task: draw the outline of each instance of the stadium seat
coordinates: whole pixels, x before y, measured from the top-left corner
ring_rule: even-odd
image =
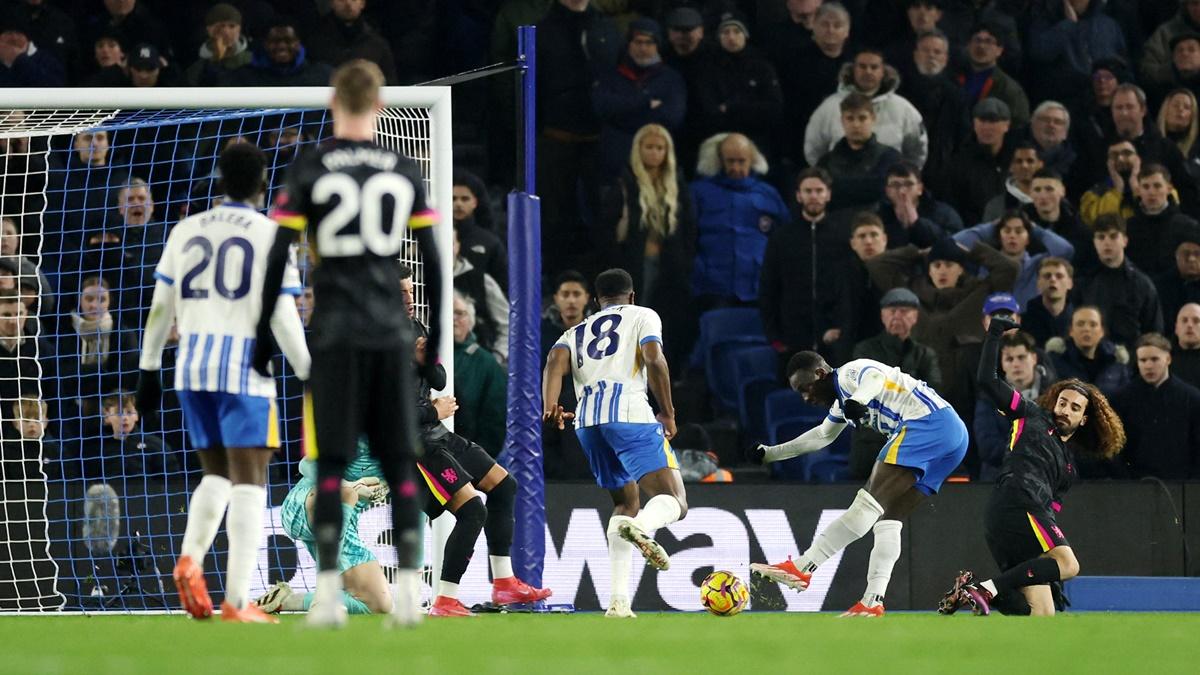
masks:
[[[753,308],[728,308],[714,310],[704,313],[700,318],[700,335],[696,347],[696,356],[701,360],[693,365],[703,368],[708,386],[720,408],[726,411],[735,411],[737,404],[737,390],[733,385],[733,362],[730,355],[740,346],[753,345],[767,345],[758,310]]]
[[[828,448],[821,451],[804,456],[806,460],[806,480],[813,483],[833,483],[849,479],[848,457],[844,455],[836,455]]]
[[[735,356],[735,375],[738,398],[737,405],[740,426],[745,434],[750,438],[761,440],[766,437],[764,402],[767,395],[783,387],[777,376],[778,356],[772,347],[760,346],[737,352]]]
[[[815,418],[818,422],[823,418],[827,411],[808,404],[796,393],[786,388],[769,393],[764,403],[764,423],[767,433],[767,443],[776,444],[789,438],[782,438],[780,434],[780,427],[786,423],[794,422],[796,418]],[[810,425],[799,430],[802,432],[814,424]]]
[[[824,411],[817,414],[800,415],[777,420],[774,426],[768,429],[768,442],[773,445],[796,437],[819,424],[824,418]],[[808,480],[807,468],[808,462],[804,455],[779,462],[770,463],[769,467],[772,477],[781,480],[804,481]]]
[[[713,344],[709,351],[709,366],[706,373],[709,390],[718,413],[732,413],[737,411],[739,400],[739,389],[736,366],[740,355],[745,352],[758,349],[764,345],[744,342],[740,339],[726,340]]]
[[[756,443],[767,440],[767,429],[765,421],[765,400],[771,394],[783,388],[775,378],[757,377],[743,382],[739,389],[739,421],[744,440],[751,440]]]

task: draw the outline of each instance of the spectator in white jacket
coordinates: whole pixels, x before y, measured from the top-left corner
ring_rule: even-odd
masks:
[[[857,91],[872,98],[876,116],[875,133],[878,141],[899,151],[904,159],[920,167],[924,165],[928,150],[928,138],[920,112],[906,99],[895,92],[901,81],[896,69],[885,63],[882,51],[874,48],[863,48],[855,57],[853,63],[845,64],[840,72],[838,91],[825,99],[810,118],[805,134],[804,152],[808,163],[813,166],[844,136],[840,115],[840,101],[852,92]]]

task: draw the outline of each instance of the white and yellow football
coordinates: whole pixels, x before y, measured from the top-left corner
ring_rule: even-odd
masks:
[[[708,575],[702,583],[700,588],[702,605],[709,613],[719,616],[733,616],[744,610],[749,603],[749,591],[743,581],[731,572],[718,570]]]

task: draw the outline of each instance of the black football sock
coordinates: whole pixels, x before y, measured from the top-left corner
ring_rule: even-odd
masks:
[[[456,522],[446,542],[442,562],[441,581],[458,584],[464,574],[472,556],[475,544],[483,527],[487,513],[481,497],[476,496],[459,507],[454,513]]]
[[[1051,583],[1060,579],[1060,569],[1056,560],[1048,557],[1038,557],[1015,566],[996,577],[992,580],[997,590],[995,595],[1001,595],[1007,592],[1024,587]]]
[[[506,557],[510,556],[514,528],[513,517],[515,496],[517,484],[511,475],[506,477],[488,493],[487,507],[487,517],[484,525],[489,555],[494,556]]]

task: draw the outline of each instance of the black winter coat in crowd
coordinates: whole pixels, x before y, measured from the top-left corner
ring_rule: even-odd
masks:
[[[827,215],[815,223],[800,215],[771,234],[762,266],[759,287],[759,306],[767,339],[774,343],[781,343],[790,351],[812,349],[819,343],[824,332],[833,327],[832,310],[833,298],[821,289],[833,290],[830,280],[840,273],[850,252],[848,245],[849,237],[843,224]]]
[[[1124,423],[1128,441],[1121,455],[1133,478],[1151,476],[1166,480],[1186,480],[1200,477],[1200,390],[1172,375],[1156,388],[1139,377],[1134,377],[1132,382],[1111,398],[1113,407]]]
[[[1076,378],[1093,384],[1107,396],[1112,396],[1130,381],[1129,360],[1129,353],[1126,348],[1107,339],[1102,340],[1098,346],[1093,359],[1087,359],[1071,339],[1053,338],[1046,344],[1046,350],[1049,354],[1060,379]]]
[[[389,43],[378,31],[361,16],[357,20],[348,23],[339,19],[331,12],[318,26],[307,41],[308,50],[314,60],[336,66],[357,58],[361,58],[374,63],[380,67],[387,84],[392,85],[400,84],[397,78],[396,61]]]
[[[902,159],[899,152],[893,148],[880,144],[873,134],[864,145],[857,149],[852,148],[846,138],[839,140],[831,151],[825,154],[818,162],[817,166],[828,171],[833,179],[832,200],[829,206],[833,209],[870,206],[881,198],[887,170]]]
[[[918,220],[906,228],[897,217],[894,205],[887,199],[880,200],[876,207],[876,212],[883,221],[889,249],[898,248],[911,244],[919,248],[929,248],[938,240],[963,230],[963,222],[958,213],[949,205],[934,199],[927,190],[919,199],[917,206]]]
[[[1128,241],[1126,255],[1131,262],[1151,277],[1155,277],[1175,267],[1174,254],[1178,238],[1183,233],[1191,229],[1199,227],[1196,221],[1183,213],[1173,199],[1169,198],[1168,204],[1164,210],[1156,214],[1147,214],[1139,203],[1135,210],[1135,215],[1126,221]]]
[[[1118,268],[1112,268],[1102,265],[1091,272],[1077,276],[1075,305],[1094,305],[1101,310],[1108,338],[1119,344],[1132,346],[1140,335],[1149,332],[1163,332],[1163,317],[1156,288],[1148,276],[1126,259]]]
[[[591,5],[583,12],[572,12],[556,1],[537,25],[537,54],[538,122],[541,127],[557,129],[584,136],[598,134],[601,126],[592,108],[591,91],[599,74],[615,67],[622,41],[615,24]]]
[[[783,114],[783,96],[775,69],[770,62],[749,47],[736,54],[717,49],[707,78],[703,82],[699,99],[703,138],[722,132],[740,132],[750,137],[764,154],[770,155]]]
[[[623,56],[614,70],[600,73],[592,95],[594,111],[601,122],[601,163],[606,175],[614,175],[629,162],[633,139],[639,128],[652,123],[662,125],[673,135],[680,129],[685,116],[688,92],[683,78],[671,67],[662,63],[647,67],[638,66],[627,56]],[[657,108],[650,105],[653,100],[659,101]]]
[[[965,222],[974,224],[981,222],[983,206],[994,197],[1005,192],[1005,183],[1011,152],[1007,142],[995,156],[989,147],[981,145],[973,135],[959,145],[952,159],[949,168],[949,175],[945,182],[948,187],[946,194]]]
[[[1187,303],[1200,303],[1200,279],[1186,279],[1179,273],[1178,268],[1172,265],[1171,269],[1154,278],[1154,283],[1163,315],[1164,329],[1174,335],[1176,319],[1180,309]]]
[[[609,229],[604,239],[611,248],[611,265],[627,270],[633,279],[638,303],[655,310],[662,320],[664,333],[670,336],[664,347],[672,367],[682,363],[694,340],[696,318],[692,307],[679,299],[691,297],[692,264],[696,254],[697,228],[690,190],[682,176],[677,176],[678,200],[675,231],[657,243],[658,256],[646,255],[650,231],[644,226],[637,181],[628,166],[614,184],[602,192],[602,221]]]

